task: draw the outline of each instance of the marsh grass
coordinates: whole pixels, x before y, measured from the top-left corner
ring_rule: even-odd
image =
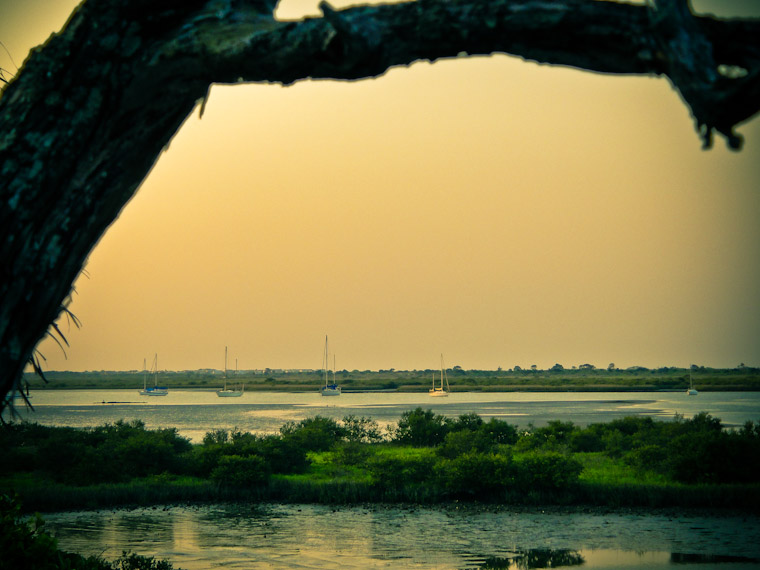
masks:
[[[184,478],[162,483],[145,479],[122,484],[108,484],[80,487],[58,484],[29,483],[13,485],[26,512],[46,512],[85,509],[221,502],[255,503],[260,502],[309,503],[332,504],[398,503],[437,504],[453,501],[437,484],[405,484],[380,487],[363,478],[313,479],[306,475],[273,476],[266,485],[244,488],[224,487],[201,479]],[[477,498],[481,502],[518,505],[562,505],[608,507],[735,509],[757,513],[760,509],[760,485],[709,485],[653,484],[630,482],[592,482],[585,479],[568,489],[555,491],[544,489],[527,490],[510,489]]]
[[[280,436],[257,437],[246,433],[216,434],[195,447],[170,430],[152,432],[140,424],[122,423],[87,430],[11,424],[0,431],[4,463],[0,464],[0,491],[19,494],[25,510],[47,511],[212,502],[261,502],[265,501],[346,504],[373,502],[434,504],[459,500],[520,505],[585,505],[615,507],[700,507],[760,511],[760,484],[757,467],[760,455],[760,427],[750,422],[739,431],[724,432],[718,420],[701,413],[692,419],[667,423],[630,418],[580,429],[567,422],[553,422],[505,442],[490,436],[507,434],[469,414],[445,425],[449,432],[439,445],[411,445],[400,440],[372,443],[348,441],[335,421],[317,417],[288,427]],[[221,464],[244,470],[252,476],[215,477]],[[679,480],[674,465],[691,477]]]
[[[703,368],[696,370],[677,368],[646,369],[635,367],[627,370],[585,369],[542,370],[472,370],[450,371],[453,391],[513,391],[517,390],[556,391],[580,390],[587,391],[683,389],[688,388],[690,372],[700,391],[760,390],[760,368],[717,369]],[[400,392],[422,392],[428,390],[431,370],[386,370],[374,371],[345,370],[337,372],[338,382],[347,390],[396,390]],[[134,388],[142,385],[142,372],[75,372],[49,371],[44,374],[50,382],[46,383],[31,373],[25,374],[25,379],[36,389],[119,389]],[[315,391],[322,381],[319,371],[250,371],[239,371],[236,382],[246,383],[246,391]],[[218,389],[221,381],[220,373],[200,371],[167,372],[166,376],[173,389]]]
[[[600,452],[575,453],[573,456],[581,462],[583,469],[579,478],[580,482],[599,485],[642,485],[663,486],[668,484],[667,478],[663,475],[649,470],[638,470],[618,459],[614,459]]]

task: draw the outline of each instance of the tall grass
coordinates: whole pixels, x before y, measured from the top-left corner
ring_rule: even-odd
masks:
[[[333,504],[398,503],[436,504],[450,502],[451,498],[439,485],[409,484],[379,487],[366,481],[344,480],[312,480],[297,477],[275,476],[267,484],[244,488],[227,487],[202,480],[183,479],[160,484],[154,481],[144,480],[121,484],[109,484],[81,487],[58,484],[28,486],[16,489],[25,512],[47,512],[83,509],[220,502],[269,502]],[[509,488],[489,496],[479,496],[478,501],[516,505],[549,505],[610,507],[735,509],[750,512],[760,512],[760,485],[692,485],[597,482],[581,481],[570,488],[561,490],[536,489],[527,491]]]

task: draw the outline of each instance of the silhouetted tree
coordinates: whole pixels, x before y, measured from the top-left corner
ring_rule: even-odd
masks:
[[[743,141],[734,132],[735,125],[757,113],[760,100],[760,22],[694,17],[686,0],[650,0],[647,5],[581,0],[425,0],[336,10],[323,1],[322,17],[293,21],[276,21],[271,0],[86,0],[74,11],[65,28],[30,56],[16,76],[4,86],[0,103],[0,262],[0,391],[4,395],[17,384],[28,361],[40,368],[33,350],[62,310],[88,254],[148,174],[159,155],[194,108],[206,100],[210,83],[271,82],[287,85],[306,78],[357,79],[382,75],[391,66],[468,54],[510,53],[535,61],[604,73],[667,76],[689,107],[705,145],[710,147],[714,131],[724,136],[731,148],[739,149]]]

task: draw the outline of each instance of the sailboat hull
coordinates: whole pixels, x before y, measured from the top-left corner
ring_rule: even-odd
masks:
[[[337,396],[341,395],[341,388],[338,386],[326,386],[322,388],[321,387],[320,392],[322,396]]]
[[[139,391],[140,395],[151,396],[164,396],[168,395],[168,388],[158,387],[153,388],[146,388]]]
[[[216,392],[218,397],[241,397],[243,393],[240,391],[229,390],[227,391],[221,390]]]

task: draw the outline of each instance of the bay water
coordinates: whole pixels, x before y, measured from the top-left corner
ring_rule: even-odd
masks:
[[[432,507],[376,505],[349,506],[252,504],[170,507],[150,509],[57,513],[44,516],[63,548],[87,554],[100,554],[111,560],[127,550],[168,560],[176,567],[191,570],[219,568],[234,569],[389,569],[452,570],[553,568],[579,566],[588,569],[663,569],[667,568],[744,570],[760,568],[760,519],[756,516],[708,516],[690,513],[666,512],[594,511],[551,509],[515,510],[507,508],[453,503]]]
[[[452,418],[468,413],[476,413],[486,420],[495,417],[522,428],[545,425],[551,420],[570,421],[580,426],[631,416],[646,416],[670,421],[678,414],[688,418],[703,411],[721,419],[726,427],[739,427],[749,420],[760,422],[760,392],[702,392],[697,396],[688,396],[683,392],[455,392],[444,398],[432,398],[426,393],[372,392],[345,393],[337,397],[323,397],[317,392],[247,392],[238,398],[219,398],[214,391],[170,390],[168,396],[142,396],[135,390],[39,390],[32,393],[33,411],[20,409],[20,417],[43,425],[89,427],[125,420],[139,419],[150,429],[173,427],[197,444],[207,432],[218,429],[235,429],[257,433],[275,433],[285,423],[319,415],[339,420],[347,415],[371,417],[382,426],[394,425],[405,411],[421,407]]]

